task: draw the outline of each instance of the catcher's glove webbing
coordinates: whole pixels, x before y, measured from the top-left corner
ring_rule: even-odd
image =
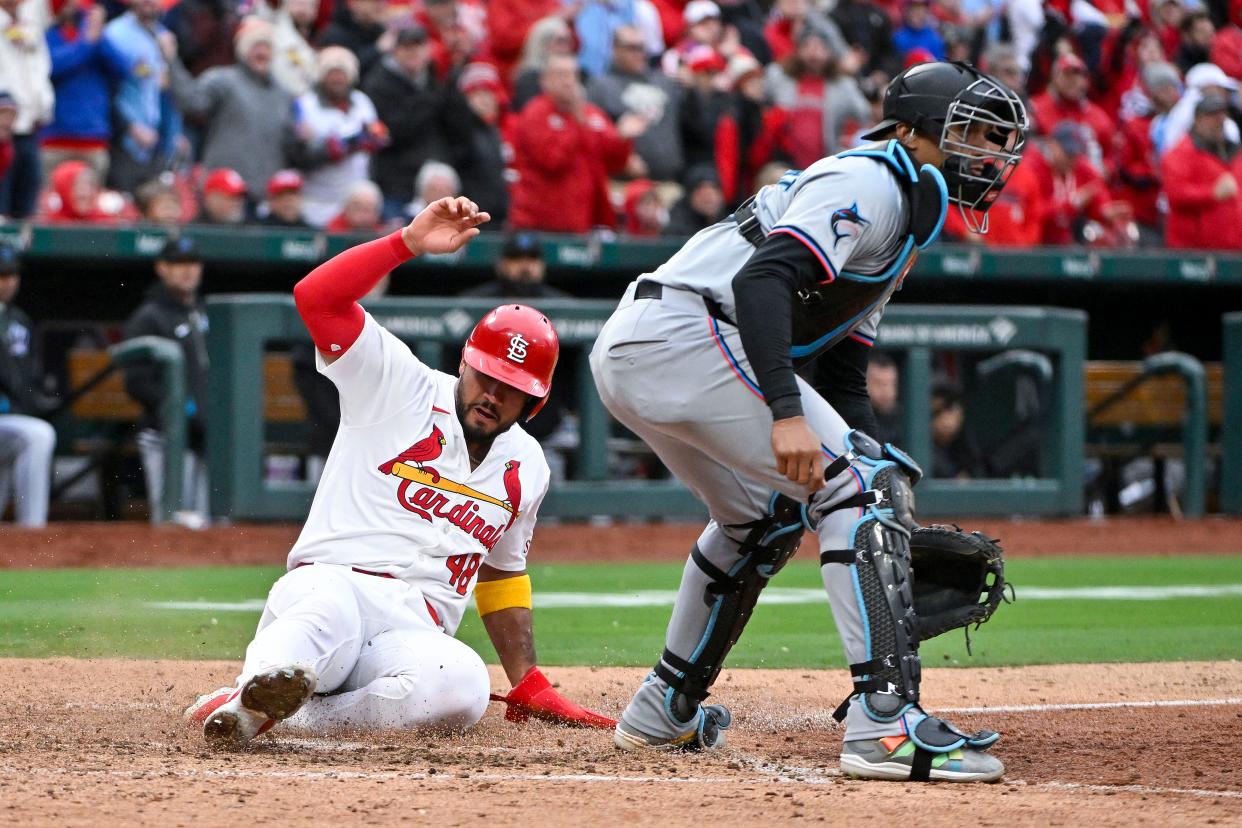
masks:
[[[978,532],[966,533],[956,526],[938,524],[914,529],[910,543],[913,571],[913,596],[920,640],[924,641],[959,627],[965,628],[968,653],[970,648],[969,625],[978,626],[989,620],[1001,602],[1012,600],[1012,585],[1005,582],[1003,551],[998,542]]]

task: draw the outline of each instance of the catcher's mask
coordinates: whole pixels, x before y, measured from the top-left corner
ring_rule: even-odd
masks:
[[[544,314],[530,306],[512,304],[500,306],[488,313],[474,328],[463,349],[463,362],[480,372],[529,394],[530,398],[524,418],[529,421],[546,403],[559,354],[559,341],[555,329]]]
[[[883,102],[884,120],[862,136],[869,141],[883,137],[899,123],[907,123],[924,136],[935,139],[946,157],[942,169],[950,202],[957,204],[969,230],[978,233],[987,233],[987,210],[999,195],[1020,160],[1028,126],[1026,111],[1021,99],[1002,82],[961,61],[919,64],[899,74],[885,90]],[[987,140],[986,146],[975,146],[968,139],[982,131]]]

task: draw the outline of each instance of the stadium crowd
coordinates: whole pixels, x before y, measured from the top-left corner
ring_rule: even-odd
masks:
[[[626,0],[0,0],[0,217],[56,222],[260,223],[365,232],[399,221],[438,196],[465,191],[495,216],[490,227],[581,233],[603,228],[636,236],[689,234],[719,219],[758,186],[855,143],[860,129],[878,119],[878,99],[888,79],[907,65],[937,59],[971,60],[1009,84],[1027,100],[1036,138],[993,214],[987,245],[1086,244],[1242,248],[1238,86],[1242,73],[1242,0]],[[968,236],[960,222],[949,223],[950,237]]]

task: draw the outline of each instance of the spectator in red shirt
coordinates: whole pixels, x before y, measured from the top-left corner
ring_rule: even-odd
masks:
[[[1057,124],[1067,120],[1082,124],[1090,129],[1098,147],[1110,147],[1114,127],[1112,121],[1101,108],[1086,98],[1089,84],[1086,64],[1076,55],[1066,52],[1055,60],[1048,89],[1032,98],[1031,105],[1035,129],[1047,135]]]
[[[517,117],[513,138],[517,181],[513,184],[510,218],[514,228],[583,233],[597,226],[614,227],[617,221],[609,199],[608,175],[623,170],[631,153],[631,145],[602,110],[588,102],[577,69],[576,57],[565,55],[550,56],[542,76],[542,93],[530,101]]]
[[[61,163],[52,173],[50,190],[43,196],[40,220],[49,223],[83,223],[110,224],[135,218],[137,213],[119,192],[102,189],[98,174],[87,162],[75,159]]]
[[[793,54],[804,31],[809,28],[823,31],[834,54],[845,55],[849,48],[839,27],[832,20],[816,11],[808,0],[777,0],[773,7],[772,17],[764,28],[764,36],[770,50],[773,62],[781,62]]]
[[[1176,52],[1180,42],[1180,27],[1186,16],[1187,12],[1181,0],[1155,0],[1151,14],[1153,27],[1160,39],[1165,55],[1171,60]]]
[[[1130,204],[1135,217],[1146,240],[1158,239],[1159,214],[1157,204],[1160,187],[1158,158],[1151,135],[1151,129],[1154,118],[1169,111],[1183,93],[1180,75],[1172,64],[1160,62],[1148,64],[1141,72],[1144,109],[1138,113],[1123,119],[1115,136],[1112,153],[1115,196]]]
[[[1212,47],[1210,62],[1217,65],[1227,74],[1237,80],[1242,80],[1242,0],[1233,0],[1230,4],[1229,17],[1227,24],[1217,31]]]
[[[624,232],[631,236],[650,237],[660,235],[669,219],[668,211],[664,206],[654,182],[648,179],[636,179],[627,184],[624,191],[624,211],[625,215]]]
[[[692,0],[684,7],[683,18],[686,27],[683,37],[673,46],[666,51],[661,60],[661,69],[671,77],[676,77],[684,82],[688,81],[686,61],[691,52],[703,45],[715,49],[720,45],[724,32],[720,8],[711,0]]]
[[[1129,209],[1126,203],[1112,200],[1102,175],[1087,159],[1087,143],[1082,125],[1072,121],[1063,121],[1054,127],[1050,136],[1043,144],[1043,153],[1030,146],[1024,154],[1022,165],[1030,165],[1040,183],[1040,189],[1049,196],[1044,207],[1040,242],[1044,244],[1066,245],[1088,241],[1097,242],[1105,235],[1119,243],[1126,240],[1125,229],[1129,220]]]
[[[562,13],[571,7],[562,7],[558,0],[506,0],[490,3],[488,11],[488,37],[491,56],[504,80],[509,80],[521,54],[527,35],[534,23],[545,16]]]
[[[1190,133],[1165,155],[1162,162],[1162,178],[1169,209],[1166,227],[1166,246],[1170,248],[1242,249],[1242,194],[1238,188],[1242,177],[1242,157],[1238,144],[1228,141],[1225,131],[1228,105],[1223,98],[1208,95],[1196,105],[1194,119]]]

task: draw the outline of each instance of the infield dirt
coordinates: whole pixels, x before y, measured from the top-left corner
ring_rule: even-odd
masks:
[[[278,728],[243,751],[210,750],[179,715],[196,694],[232,682],[235,662],[0,660],[0,823],[27,825],[157,824],[162,825],[330,824],[507,825],[751,825],[791,821],[921,825],[1105,825],[1238,824],[1242,819],[1242,773],[1236,748],[1242,703],[1219,703],[1242,687],[1242,662],[1180,663],[926,670],[924,699],[956,708],[1043,706],[1048,709],[945,714],[964,727],[995,727],[1004,733],[995,750],[1007,763],[1006,781],[991,786],[848,781],[835,773],[841,732],[829,716],[846,679],[842,671],[725,670],[714,695],[737,716],[727,749],[708,755],[625,754],[614,750],[609,733],[505,722],[495,703],[478,727],[461,737],[407,733],[311,735]],[[617,668],[554,668],[548,672],[564,693],[609,714],[617,715],[643,671]],[[1135,705],[1075,709],[1082,704]],[[494,687],[506,685],[494,670]]]

